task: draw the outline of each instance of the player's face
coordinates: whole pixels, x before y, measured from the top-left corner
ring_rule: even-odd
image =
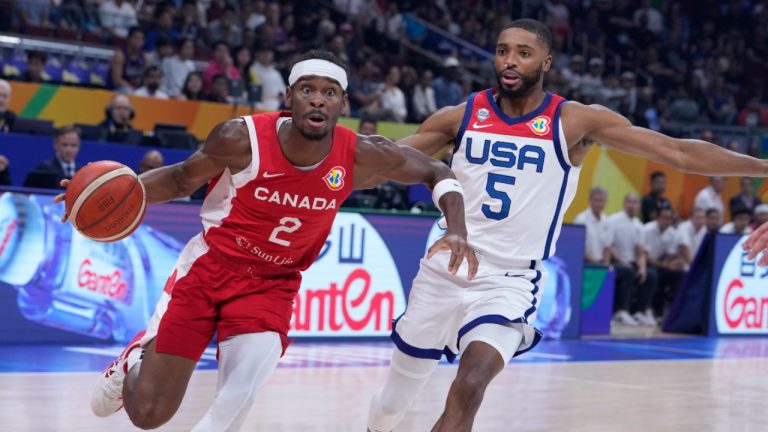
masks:
[[[500,96],[510,98],[516,98],[530,94],[532,90],[542,87],[543,73],[550,70],[552,59],[546,48],[538,39],[535,34],[519,28],[511,28],[501,32],[498,39],[495,56],[495,65]]]
[[[286,90],[286,107],[292,111],[293,124],[306,139],[319,141],[327,137],[341,115],[347,108],[347,96],[337,81],[328,78],[316,76],[303,77]]]

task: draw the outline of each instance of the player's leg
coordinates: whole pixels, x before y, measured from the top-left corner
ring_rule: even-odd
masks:
[[[433,432],[452,432],[471,431],[473,422],[484,396],[485,391],[488,385],[502,370],[517,350],[523,339],[523,334],[516,327],[496,324],[483,324],[476,327],[463,336],[462,341],[468,345],[461,355],[458,371],[449,391],[444,411],[433,428]]]
[[[431,359],[416,358],[395,349],[393,355],[387,377],[384,386],[375,393],[370,404],[368,419],[368,431],[373,432],[380,432],[391,431],[403,418],[410,409],[413,403],[424,387],[438,364],[439,360]]]
[[[237,335],[219,343],[219,371],[216,395],[213,404],[197,425],[193,428],[193,432],[225,432],[239,430],[251,407],[256,394],[274,372],[282,352],[281,336],[275,332],[263,332]]]

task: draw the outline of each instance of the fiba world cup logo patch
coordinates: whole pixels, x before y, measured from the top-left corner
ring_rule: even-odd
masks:
[[[478,121],[484,121],[488,119],[490,115],[490,113],[488,109],[484,108],[480,108],[476,113],[476,117]]]
[[[344,179],[346,172],[344,168],[340,166],[336,166],[331,168],[327,174],[323,178],[326,184],[331,190],[336,191],[341,190],[344,185]]]
[[[546,116],[539,116],[527,123],[530,128],[534,134],[542,136],[549,134],[550,130],[551,119]]]

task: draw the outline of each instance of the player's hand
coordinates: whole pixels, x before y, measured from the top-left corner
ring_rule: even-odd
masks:
[[[643,284],[645,281],[647,277],[647,269],[644,267],[639,267],[636,274],[636,277],[639,284]]]
[[[57,204],[65,201],[66,191],[67,186],[70,184],[71,180],[67,179],[63,179],[60,183],[60,186],[65,189],[65,192],[56,195],[53,200],[54,203]],[[66,222],[68,218],[68,214],[65,212],[61,219],[62,223]]]
[[[478,262],[474,249],[470,247],[466,240],[466,236],[455,234],[447,234],[439,239],[429,248],[426,259],[430,259],[437,251],[444,250],[451,250],[451,256],[449,262],[448,269],[451,274],[456,274],[465,257],[468,263],[468,280],[472,280],[477,272]]]
[[[750,260],[755,259],[759,253],[764,251],[766,252],[756,264],[763,266],[768,266],[768,222],[762,225],[750,235],[743,245],[744,250],[749,252],[747,258]]]

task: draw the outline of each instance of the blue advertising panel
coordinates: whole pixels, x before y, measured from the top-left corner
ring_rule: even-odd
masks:
[[[747,254],[742,248],[747,236],[727,235],[718,234],[715,240],[714,268],[711,289],[709,335],[768,335],[768,267],[759,267],[755,264],[757,260],[746,260]]]
[[[6,343],[41,342],[67,343],[106,340],[126,341],[145,326],[165,285],[168,276],[184,244],[201,229],[198,206],[185,203],[150,205],[142,226],[126,239],[112,243],[99,243],[84,238],[69,225],[60,223],[64,205],[53,205],[52,196],[7,191],[0,196],[0,329]],[[427,245],[435,218],[342,212],[338,216],[322,251],[314,265],[304,273],[302,288],[295,300],[290,335],[294,337],[387,337],[391,331],[392,320],[404,311],[408,293]],[[548,273],[536,324],[549,337],[577,337],[579,328],[584,228],[565,226],[562,231],[557,256],[544,263]]]

